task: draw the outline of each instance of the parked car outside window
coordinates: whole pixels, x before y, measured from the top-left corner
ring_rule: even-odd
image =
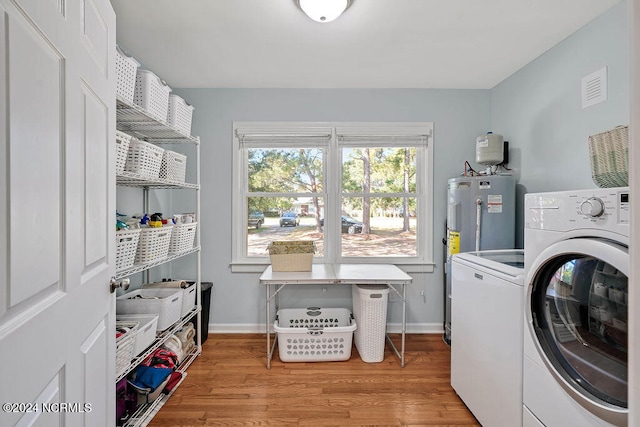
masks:
[[[248,226],[250,227],[254,227],[259,230],[264,222],[264,217],[265,219],[263,212],[257,211],[250,211],[248,217]]]
[[[341,229],[342,233],[354,234],[358,234],[362,233],[363,226],[362,222],[359,221],[351,217],[345,215],[341,215]],[[324,217],[320,220],[322,228],[324,226]]]
[[[280,218],[279,222],[280,226],[280,227],[287,226],[298,226],[300,223],[300,219],[297,213],[293,212],[284,212]]]

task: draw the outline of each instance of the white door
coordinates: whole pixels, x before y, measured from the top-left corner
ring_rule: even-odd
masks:
[[[0,382],[0,426],[115,426],[114,300],[107,288],[114,269],[114,207],[115,181],[114,171],[115,99],[115,15],[108,0],[0,0],[0,207]]]

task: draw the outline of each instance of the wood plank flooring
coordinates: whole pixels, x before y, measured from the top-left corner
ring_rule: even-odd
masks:
[[[461,426],[480,426],[476,420],[450,386],[450,350],[439,335],[410,334],[406,336],[406,367],[402,368],[387,344],[383,363],[363,363],[354,345],[350,360],[342,362],[282,363],[275,354],[270,371],[266,369],[266,340],[263,334],[211,334],[203,346],[203,353],[189,368],[187,378],[151,422],[148,427],[223,426]],[[399,335],[394,337],[394,342],[399,342]]]

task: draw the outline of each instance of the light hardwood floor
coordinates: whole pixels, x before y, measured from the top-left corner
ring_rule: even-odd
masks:
[[[450,350],[439,335],[407,334],[406,368],[401,368],[396,357],[387,346],[383,363],[363,363],[354,345],[350,360],[343,362],[284,363],[275,354],[270,371],[266,369],[266,338],[260,334],[211,334],[203,346],[203,353],[189,368],[187,378],[152,421],[149,427],[226,426],[419,426],[480,426],[450,386]],[[399,335],[393,341],[399,342]]]

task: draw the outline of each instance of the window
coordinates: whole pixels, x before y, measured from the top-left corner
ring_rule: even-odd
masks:
[[[234,188],[238,189],[233,199],[233,271],[253,271],[251,267],[257,265],[262,269],[269,261],[267,247],[272,240],[314,240],[316,248],[314,262],[382,262],[417,266],[415,271],[431,271],[433,265],[432,208],[432,123],[253,123],[234,123]]]

